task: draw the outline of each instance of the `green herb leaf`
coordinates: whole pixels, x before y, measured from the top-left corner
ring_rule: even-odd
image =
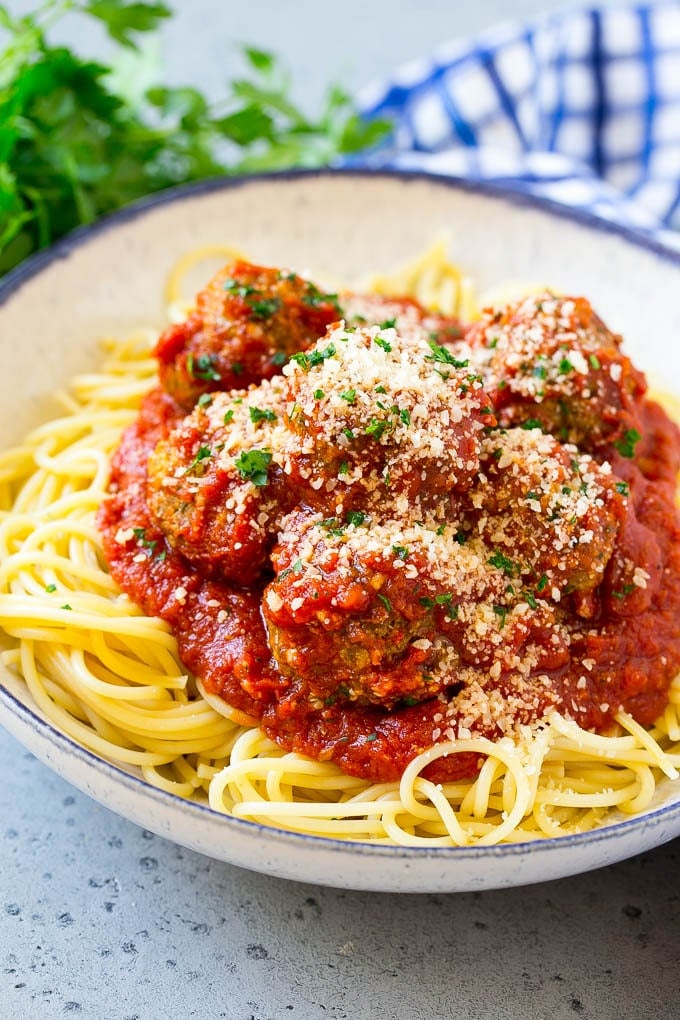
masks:
[[[112,39],[124,46],[135,48],[135,34],[153,31],[164,18],[170,17],[172,12],[166,5],[159,3],[125,2],[125,0],[91,0],[84,5],[83,10],[103,23]]]
[[[255,424],[265,421],[272,422],[277,420],[277,415],[272,409],[259,409],[261,408],[251,406],[249,409],[249,414],[251,422]]]
[[[371,436],[377,440],[381,440],[380,439],[388,428],[389,424],[386,420],[382,420],[375,417],[371,417],[370,421],[364,430],[365,434]]]
[[[216,354],[202,354],[196,357],[190,353],[187,357],[186,365],[187,371],[192,378],[202,381],[221,381],[221,376],[215,367],[217,362]]]
[[[234,463],[239,473],[244,480],[249,480],[257,487],[264,487],[268,481],[268,468],[272,459],[272,455],[270,451],[259,449],[253,449],[249,451],[242,451]]]
[[[212,456],[212,451],[210,447],[204,446],[200,446],[192,462],[189,466],[190,471],[202,464],[202,462],[208,459]]]
[[[495,551],[488,559],[488,563],[498,569],[502,570],[505,575],[511,577],[520,572],[520,566],[500,551]]]
[[[622,438],[613,444],[622,456],[629,459],[634,457],[635,447],[642,437],[638,430],[633,428],[626,430]]]
[[[469,366],[469,360],[461,360],[457,359],[444,347],[432,340],[427,340],[432,353],[425,356],[426,360],[433,361],[450,365],[456,368],[463,368]]]

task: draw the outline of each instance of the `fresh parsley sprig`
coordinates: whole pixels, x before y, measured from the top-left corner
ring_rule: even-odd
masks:
[[[112,66],[81,57],[65,47],[50,43],[52,27],[68,12],[99,20],[115,44],[134,51],[142,34],[153,32],[172,13],[165,4],[112,0],[47,0],[25,16],[14,16],[0,2],[0,273],[6,272],[30,253],[48,245],[78,225],[88,223],[140,197],[177,184],[226,173],[275,170],[293,166],[317,167],[375,144],[390,130],[385,122],[364,123],[347,94],[332,86],[317,118],[310,118],[290,99],[291,79],[273,55],[249,46],[243,51],[250,76],[231,81],[224,99],[212,105],[197,88],[156,85],[134,100],[117,88]]]

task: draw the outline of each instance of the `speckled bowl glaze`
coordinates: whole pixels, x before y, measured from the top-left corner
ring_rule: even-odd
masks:
[[[347,172],[305,173],[216,181],[147,200],[93,227],[78,231],[64,242],[24,264],[0,284],[0,344],[4,369],[0,378],[3,444],[10,444],[49,414],[49,395],[76,373],[96,366],[99,337],[122,334],[141,325],[161,326],[164,322],[163,292],[168,273],[179,256],[200,245],[233,244],[263,263],[288,265],[330,280],[350,281],[396,266],[423,251],[436,237],[449,236],[451,256],[470,270],[482,288],[513,278],[550,283],[563,291],[586,293],[611,327],[623,333],[633,359],[668,388],[680,392],[680,301],[680,255],[644,238],[543,202],[522,200],[500,191],[427,176]],[[17,677],[0,673],[0,722],[31,751],[70,782],[116,812],[165,837],[217,859],[282,877],[353,889],[414,892],[481,890],[539,882],[602,867],[658,845],[680,834],[680,786],[661,786],[654,807],[642,816],[621,820],[591,833],[548,841],[488,848],[419,849],[377,846],[290,834],[218,815],[201,803],[186,802],[148,786],[138,775],[97,759],[45,722]]]

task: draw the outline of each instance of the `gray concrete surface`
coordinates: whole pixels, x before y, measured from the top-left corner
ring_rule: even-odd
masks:
[[[221,864],[180,848],[113,815],[68,786],[0,730],[0,906],[0,1020],[46,1020],[71,1015],[100,1020],[160,1020],[189,1017],[258,1020],[379,1017],[418,1020],[449,1017],[476,1020],[611,1020],[680,1017],[677,995],[680,918],[678,842],[600,872],[528,888],[480,894],[423,897],[348,893],[280,881]],[[294,66],[299,97],[313,106],[331,77],[354,90],[446,40],[511,16],[525,16],[563,6],[546,0],[456,2],[449,0],[346,2],[252,0],[244,5],[199,0],[177,4],[179,17],[163,31],[163,53],[174,81],[197,82],[215,94],[234,68],[234,42],[245,41],[278,51]],[[106,46],[99,37],[84,35],[73,21],[67,34],[82,46]],[[21,11],[31,4],[15,2],[8,7]]]

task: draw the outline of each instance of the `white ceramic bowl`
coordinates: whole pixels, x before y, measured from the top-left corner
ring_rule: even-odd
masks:
[[[76,232],[56,247],[24,264],[0,284],[0,345],[4,368],[0,381],[4,445],[14,441],[46,416],[49,394],[76,373],[96,366],[101,335],[122,335],[142,324],[164,324],[163,289],[169,270],[180,255],[197,246],[230,243],[244,250],[255,262],[290,265],[300,271],[349,282],[395,266],[416,255],[442,234],[449,235],[451,256],[469,270],[483,288],[510,278],[547,282],[566,292],[586,294],[611,327],[623,333],[634,361],[680,393],[680,301],[680,255],[646,239],[582,215],[572,215],[546,202],[521,200],[508,193],[425,176],[351,172],[300,173],[212,182],[149,199],[95,226]],[[653,809],[582,835],[504,847],[433,849],[382,847],[286,833],[214,813],[204,804],[188,802],[150,787],[137,776],[100,760],[54,729],[39,713],[21,682],[8,673],[0,675],[0,722],[38,757],[80,789],[118,813],[170,839],[215,858],[274,875],[347,888],[413,892],[477,890],[538,882],[603,866],[651,848],[680,834],[680,788],[660,786]]]

